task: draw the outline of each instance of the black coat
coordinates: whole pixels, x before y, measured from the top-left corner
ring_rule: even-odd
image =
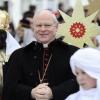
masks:
[[[3,90],[4,96],[4,100],[32,100],[31,97],[31,92],[32,88],[36,87],[39,83],[38,69],[42,67],[43,65],[43,49],[44,51],[42,44],[36,42],[32,42],[32,43],[25,47],[15,51],[11,56],[7,65],[7,70],[4,80],[4,92]],[[70,94],[77,91],[78,90],[78,86],[76,82],[75,78],[72,73],[70,68],[69,61],[70,57],[78,48],[67,44],[63,42],[60,40],[54,40],[49,46],[49,50],[52,54],[52,57],[50,62],[48,68],[46,75],[48,80],[49,86],[52,90],[53,94],[53,100],[63,100]]]

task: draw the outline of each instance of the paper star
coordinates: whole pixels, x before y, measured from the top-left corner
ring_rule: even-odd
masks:
[[[64,41],[71,44],[76,46],[82,48],[84,44],[85,43],[91,46],[93,46],[93,44],[91,40],[91,38],[93,35],[98,33],[99,31],[100,33],[100,27],[93,23],[92,22],[92,21],[98,12],[98,11],[91,15],[87,17],[85,17],[85,16],[82,4],[80,0],[77,0],[77,2],[73,12],[72,17],[69,16],[64,13],[65,12],[60,11],[60,13],[65,21],[65,23],[64,24],[60,24],[59,26],[58,33],[61,33],[64,37],[65,35]]]

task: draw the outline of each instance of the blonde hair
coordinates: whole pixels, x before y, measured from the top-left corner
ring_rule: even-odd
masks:
[[[2,10],[0,10],[0,29],[2,29],[7,30],[9,26],[9,22],[10,18],[9,15],[6,11]]]

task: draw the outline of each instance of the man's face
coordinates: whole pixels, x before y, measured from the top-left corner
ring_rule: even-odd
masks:
[[[87,90],[88,89],[95,88],[96,86],[96,79],[95,79],[91,77],[85,72],[83,70],[76,67],[75,70],[77,80],[79,84],[82,88]]]
[[[45,15],[41,15],[37,16],[37,17],[34,22],[33,24],[33,28],[35,36],[35,37],[37,40],[38,41],[42,43],[48,43],[52,41],[53,40],[54,40],[56,34],[57,28],[58,28],[56,23],[54,23],[54,17],[53,19],[52,15],[44,14]]]

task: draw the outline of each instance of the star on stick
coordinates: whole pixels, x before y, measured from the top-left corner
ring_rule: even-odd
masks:
[[[93,23],[92,22],[92,21],[95,17],[98,12],[98,11],[87,17],[85,17],[84,10],[82,4],[80,0],[77,0],[77,2],[73,12],[72,17],[68,16],[68,15],[61,11],[60,12],[60,13],[62,16],[65,22],[65,23],[59,25],[58,33],[61,33],[64,37],[65,35],[64,41],[71,44],[81,48],[83,47],[84,43],[88,44],[89,46],[93,46],[93,44],[91,40],[91,37],[98,33],[100,33],[100,27]]]

